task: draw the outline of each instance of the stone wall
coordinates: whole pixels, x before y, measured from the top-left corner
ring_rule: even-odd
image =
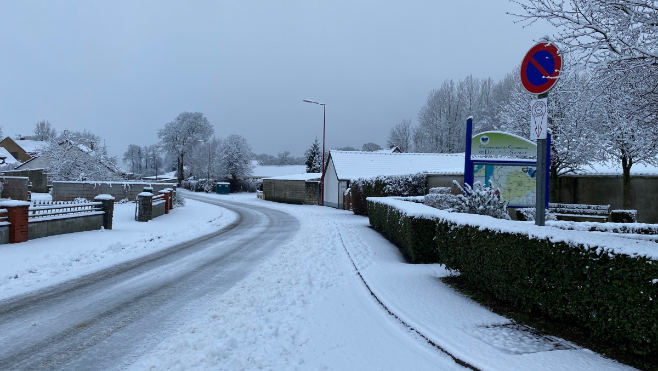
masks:
[[[31,192],[42,193],[48,193],[47,175],[45,174],[43,169],[38,169],[34,170],[19,170],[5,171],[3,175],[9,176],[24,177],[28,177],[28,181],[32,186],[30,190]]]
[[[13,200],[19,200],[26,201],[28,198],[28,185],[29,179],[26,177],[0,176],[0,180],[3,184],[3,187],[1,195],[2,198],[9,198]]]
[[[78,197],[82,197],[91,200],[96,196],[100,194],[108,194],[115,197],[116,202],[126,198],[132,201],[135,200],[137,195],[142,192],[144,187],[152,187],[155,194],[159,191],[168,188],[174,188],[177,186],[172,183],[157,183],[135,182],[79,182],[53,181],[52,196],[53,201],[71,201]]]
[[[263,179],[263,193],[266,200],[285,203],[297,204],[318,205],[320,202],[320,182],[316,181],[292,180],[270,179]]]
[[[94,215],[86,215],[77,217],[50,219],[46,218],[33,220],[28,221],[28,239],[30,240],[38,238],[62,234],[80,232],[84,231],[99,230],[103,225],[103,213],[98,213]]]
[[[165,214],[165,202],[164,200],[160,201],[156,200],[152,205],[152,218],[155,218],[161,216]]]
[[[567,176],[558,177],[557,186],[550,191],[550,202],[575,204],[610,205],[612,210],[623,208],[623,180],[621,175],[601,176]],[[638,210],[637,221],[643,223],[658,223],[658,176],[633,176],[630,183],[631,189],[630,200],[632,209]]]

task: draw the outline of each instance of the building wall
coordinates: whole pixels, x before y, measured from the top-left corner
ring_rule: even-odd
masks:
[[[2,192],[0,197],[5,198],[9,198],[13,200],[19,200],[26,201],[28,198],[28,185],[29,179],[26,177],[0,176],[0,180],[3,184]]]
[[[166,188],[174,188],[177,186],[172,183],[157,183],[135,182],[77,182],[53,181],[52,196],[53,201],[71,201],[79,197],[85,198],[89,200],[100,194],[108,194],[114,196],[117,201],[127,198],[132,201],[136,199],[137,195],[143,191],[143,188],[148,186],[153,188],[155,194]]]
[[[271,179],[263,179],[263,192],[266,200],[285,203],[315,205],[319,205],[320,187],[320,182],[315,181],[293,180]]]
[[[5,171],[4,174],[8,176],[26,177],[28,178],[28,182],[32,184],[30,191],[38,193],[48,193],[47,176],[44,172],[42,168],[38,170],[21,170]]]
[[[16,144],[14,140],[7,136],[4,140],[0,141],[0,147],[4,147],[9,153],[17,152],[17,160],[24,162],[28,161],[32,157],[24,151],[21,147]]]
[[[324,180],[324,205],[336,208],[338,208],[339,201],[338,194],[339,184],[332,158],[328,163]]]

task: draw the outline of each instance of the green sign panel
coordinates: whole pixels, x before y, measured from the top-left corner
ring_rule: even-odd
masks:
[[[515,158],[536,157],[537,151],[537,147],[535,143],[524,138],[512,134],[495,131],[491,131],[478,134],[472,138],[471,151],[471,156],[484,157],[511,157]]]

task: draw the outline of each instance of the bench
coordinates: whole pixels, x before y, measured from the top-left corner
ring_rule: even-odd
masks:
[[[554,215],[560,220],[570,220],[574,218],[590,219],[592,221],[608,221],[610,217],[610,205],[597,205],[550,203],[549,206],[549,212]]]

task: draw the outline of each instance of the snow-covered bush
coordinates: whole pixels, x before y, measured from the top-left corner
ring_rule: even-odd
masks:
[[[498,188],[494,189],[492,186],[486,187],[480,182],[474,182],[473,187],[466,184],[462,187],[458,182],[453,180],[453,183],[461,190],[463,194],[458,196],[461,204],[456,206],[454,211],[473,214],[486,215],[501,219],[511,219],[507,213],[507,206],[509,202],[503,199]]]
[[[195,191],[202,191],[206,193],[210,193],[215,192],[215,188],[216,182],[213,180],[208,180],[204,179],[199,181],[198,181],[197,185],[196,183]]]
[[[517,209],[517,219],[520,221],[536,221],[536,208],[532,207],[533,208],[523,208]],[[556,221],[557,219],[555,215],[551,213],[546,208],[545,215],[545,221]]]
[[[374,197],[401,196],[399,197],[420,196],[425,195],[427,173],[417,173],[415,174],[385,176],[379,176],[371,178],[359,178],[352,181],[350,185],[352,196],[352,209],[355,215],[367,215],[367,206],[366,197]]]
[[[447,187],[438,187],[430,189],[429,194],[425,195],[423,199],[423,204],[435,208],[448,211],[454,211],[462,205],[462,203],[458,195],[451,194],[451,188]]]

